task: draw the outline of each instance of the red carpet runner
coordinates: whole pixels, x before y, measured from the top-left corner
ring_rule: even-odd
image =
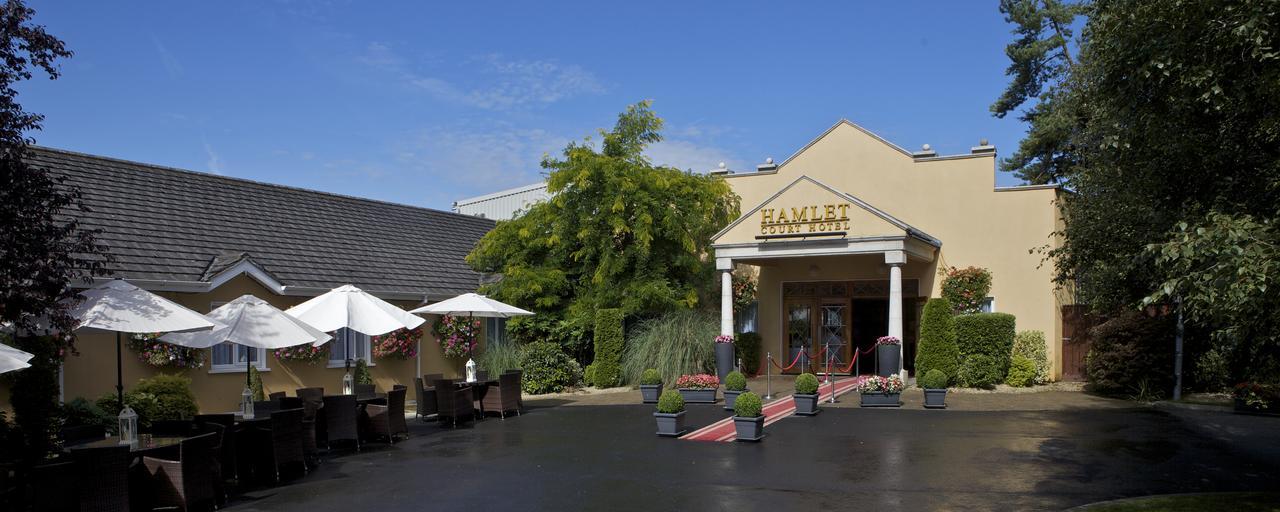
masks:
[[[680,437],[679,439],[687,440],[727,442],[733,440],[736,436],[732,416],[724,419]],[[768,425],[794,414],[795,410],[794,401],[791,396],[786,396],[774,400],[764,405],[763,412],[766,418],[764,425]],[[839,397],[855,389],[861,378],[837,378],[835,386],[835,395]],[[819,388],[819,402],[829,400],[832,392],[832,386],[824,381]]]

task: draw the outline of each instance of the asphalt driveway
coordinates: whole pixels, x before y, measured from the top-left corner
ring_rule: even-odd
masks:
[[[309,511],[404,510],[789,510],[807,508],[882,510],[1055,510],[1108,499],[1164,493],[1271,490],[1280,475],[1280,461],[1260,459],[1247,448],[1197,433],[1174,414],[1143,406],[1088,407],[1030,411],[989,411],[832,408],[813,418],[789,417],[765,429],[769,437],[759,444],[696,442],[655,437],[651,406],[631,405],[560,407],[556,401],[538,401],[522,416],[501,420],[494,418],[454,430],[413,422],[413,437],[392,447],[371,448],[357,454],[335,456],[308,475],[236,498],[229,510]],[[688,415],[692,426],[703,426],[729,414],[718,405],[693,405]],[[1280,430],[1280,418],[1258,418]]]

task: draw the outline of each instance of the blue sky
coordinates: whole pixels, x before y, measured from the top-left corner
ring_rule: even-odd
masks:
[[[993,2],[734,2],[428,3],[356,2],[32,2],[38,20],[76,52],[57,81],[37,79],[19,88],[24,106],[47,116],[38,144],[188,169],[443,209],[457,199],[539,181],[541,156],[611,125],[625,105],[649,98],[666,122],[666,140],[649,151],[655,162],[704,171],[724,160],[733,169],[748,169],[770,157],[780,161],[845,117],[910,150],[928,142],[942,154],[963,153],[985,137],[1007,156],[1026,130],[1017,119],[993,119],[987,108],[1006,85],[1004,47],[1012,36]],[[999,185],[1017,184],[1013,178],[997,172]]]

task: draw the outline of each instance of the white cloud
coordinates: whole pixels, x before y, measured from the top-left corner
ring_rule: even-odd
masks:
[[[645,153],[655,165],[664,165],[697,172],[705,172],[717,168],[720,162],[724,162],[730,170],[746,170],[741,161],[735,158],[727,151],[717,147],[702,145],[686,140],[680,140],[666,139],[655,144],[646,149]]]
[[[156,36],[152,35],[151,40],[159,55],[162,64],[170,78],[178,78],[183,72],[183,68],[180,62]]]
[[[397,165],[464,192],[459,198],[476,193],[485,193],[537,182],[543,179],[540,164],[545,154],[556,154],[567,145],[570,139],[538,129],[522,129],[508,126],[483,131],[431,129],[396,150]]]
[[[207,141],[203,141],[203,146],[207,156],[206,167],[208,172],[216,174],[223,174],[223,162],[218,154],[214,150],[212,146]]]

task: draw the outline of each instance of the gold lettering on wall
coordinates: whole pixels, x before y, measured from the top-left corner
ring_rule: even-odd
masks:
[[[810,205],[785,208],[764,208],[760,209],[761,235],[778,234],[811,233],[828,233],[836,231],[846,230],[850,228],[848,213],[850,203],[836,204]]]

